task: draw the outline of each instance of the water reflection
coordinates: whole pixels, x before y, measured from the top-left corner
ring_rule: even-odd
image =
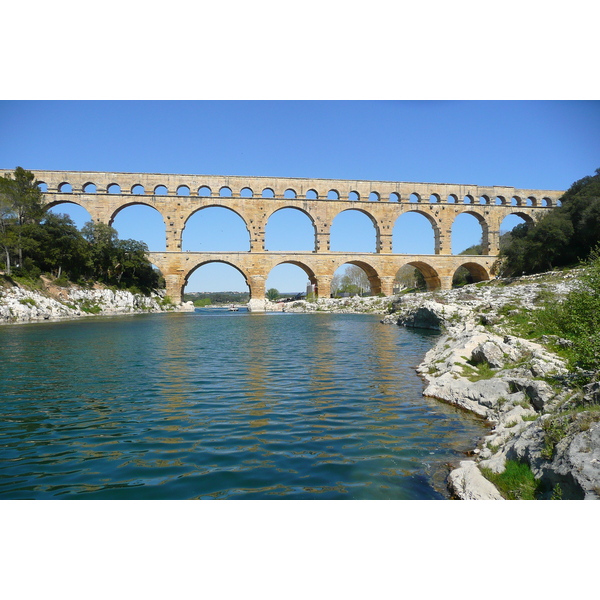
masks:
[[[455,459],[485,430],[480,422],[459,411],[421,396],[422,385],[413,368],[431,344],[431,338],[411,331],[380,325],[376,317],[365,315],[257,315],[192,313],[7,327],[0,329],[0,372],[3,400],[0,427],[0,498],[367,498],[443,498],[445,463]]]

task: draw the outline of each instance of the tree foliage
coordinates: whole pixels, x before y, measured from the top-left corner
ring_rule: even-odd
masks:
[[[366,292],[370,292],[370,282],[364,270],[356,265],[349,265],[346,269],[344,275],[335,274],[332,279],[330,287],[331,293],[335,295],[344,293],[354,295],[362,295]]]
[[[536,273],[562,266],[570,266],[587,259],[595,245],[600,242],[600,169],[596,169],[596,175],[582,178],[573,184],[561,199],[562,205],[549,212],[539,221],[530,227],[524,224],[515,227],[507,237],[507,242],[501,249],[501,253],[504,257],[503,273],[507,275]]]
[[[116,230],[106,224],[92,221],[86,223],[80,232],[69,217],[46,212],[44,207],[43,196],[32,173],[17,166],[14,176],[8,175],[0,178],[0,267],[4,266],[7,273],[35,278],[44,273],[80,282],[94,281],[147,293],[160,287],[160,274],[151,265],[146,254],[148,250],[146,244],[132,239],[119,240]]]
[[[268,300],[273,302],[278,300],[280,296],[280,295],[279,291],[275,288],[270,288],[267,292],[267,298]]]

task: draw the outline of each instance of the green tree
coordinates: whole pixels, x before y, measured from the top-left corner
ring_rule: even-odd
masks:
[[[24,226],[39,223],[44,214],[43,195],[33,174],[18,166],[14,172],[14,177],[10,174],[0,177],[0,241],[4,254],[7,273],[11,273],[12,258],[16,258],[17,264],[22,269],[24,262],[24,252],[28,246],[28,239],[24,232]]]
[[[542,219],[532,226],[520,225],[511,231],[509,240],[501,249],[501,253],[504,257],[503,273],[508,275],[534,273],[560,266],[573,265],[588,258],[594,246],[600,242],[600,168],[595,175],[576,181],[561,198],[562,205],[547,213]]]
[[[280,296],[280,294],[278,290],[274,288],[270,288],[267,292],[267,299],[273,302],[278,300]]]
[[[30,235],[37,243],[37,249],[33,255],[37,265],[43,272],[47,272],[59,278],[64,274],[70,279],[75,281],[86,275],[89,268],[90,248],[69,216],[62,214],[47,213],[42,223],[33,230]]]

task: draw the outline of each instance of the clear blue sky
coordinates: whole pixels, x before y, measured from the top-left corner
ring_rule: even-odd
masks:
[[[566,189],[576,180],[600,168],[600,101],[445,101],[0,101],[0,168],[142,172],[328,178],[506,185],[527,188]],[[247,250],[248,234],[233,214],[220,208],[198,213],[184,231],[184,250]],[[280,214],[267,226],[267,248],[273,250],[312,250],[313,236],[306,217],[292,210]],[[164,225],[153,209],[131,207],[120,214],[113,224],[121,237],[145,240],[151,250],[164,250]],[[374,251],[373,227],[357,213],[344,213],[332,228],[332,250]],[[433,252],[433,233],[424,218],[412,215],[401,218],[394,231],[394,251]],[[195,271],[186,290],[246,289],[241,276],[229,267],[213,265]],[[298,267],[280,266],[270,275],[267,285],[283,291],[303,290],[308,279]],[[457,221],[453,233],[453,251],[458,251],[478,242],[481,234],[474,220],[464,216],[464,222]],[[79,226],[88,219],[87,213],[63,206],[57,211],[71,214]],[[509,230],[519,219],[504,223]]]

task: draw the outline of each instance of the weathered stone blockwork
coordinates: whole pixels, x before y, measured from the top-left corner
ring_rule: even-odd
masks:
[[[195,175],[61,171],[33,171],[38,181],[43,184],[48,207],[68,202],[83,206],[95,220],[111,224],[120,210],[133,204],[143,204],[155,208],[162,216],[166,229],[166,252],[150,252],[150,259],[162,270],[167,282],[167,292],[173,300],[180,301],[183,288],[191,273],[204,263],[217,261],[231,264],[245,276],[253,299],[263,299],[266,280],[271,269],[279,264],[292,263],[301,267],[322,296],[329,295],[329,286],[335,269],[347,262],[363,267],[369,277],[373,292],[391,294],[393,279],[398,269],[406,264],[414,265],[423,273],[430,288],[450,288],[455,270],[464,265],[476,280],[489,279],[492,275],[491,268],[499,252],[499,229],[503,219],[510,214],[515,214],[532,223],[557,204],[564,191],[520,189],[511,187],[376,181]],[[199,210],[214,206],[226,207],[242,217],[250,235],[250,252],[216,253],[182,252],[182,233],[190,217]],[[316,230],[314,252],[269,252],[265,250],[265,227],[271,215],[282,208],[295,208],[307,214]],[[339,213],[350,209],[359,210],[370,218],[376,230],[376,252],[368,254],[330,252],[330,229],[334,219]],[[425,216],[432,225],[435,241],[435,255],[405,255],[392,253],[392,231],[397,218],[407,212],[416,212]],[[481,224],[483,236],[483,256],[453,256],[451,252],[451,230],[455,218],[462,213],[473,215]]]

